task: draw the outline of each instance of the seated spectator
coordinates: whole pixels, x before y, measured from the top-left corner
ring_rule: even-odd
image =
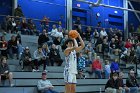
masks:
[[[113,73],[112,79],[111,77],[107,82],[105,86],[105,93],[124,93],[123,90],[123,88],[119,86],[118,74],[117,73]]]
[[[53,40],[56,36],[58,31],[58,29],[56,27],[56,25],[53,25],[52,29],[50,33],[52,37]]]
[[[7,52],[8,42],[6,41],[4,36],[1,36],[0,45],[1,56],[4,56],[8,58]]]
[[[54,66],[54,63],[57,63],[58,66],[61,66],[63,62],[63,61],[60,56],[58,49],[56,49],[56,45],[54,44],[52,44],[52,46],[50,50],[49,58],[51,62],[51,65]]]
[[[83,34],[85,37],[87,41],[91,41],[92,30],[90,26],[88,26],[86,30]]]
[[[28,34],[33,35],[35,34],[38,35],[38,32],[36,28],[36,25],[34,24],[32,19],[28,19],[28,23],[26,24],[28,24],[28,28],[30,33]]]
[[[129,88],[130,92],[131,93],[138,93],[139,85],[137,82],[137,80],[135,76],[135,74],[133,70],[130,70],[129,73],[128,79],[126,81],[126,86]]]
[[[10,86],[11,86],[15,85],[12,83],[13,79],[13,74],[10,72],[9,67],[7,63],[7,61],[6,57],[2,57],[0,61],[1,61],[0,64],[0,82],[1,84],[1,79],[6,80],[4,79],[9,79]]]
[[[25,47],[25,49],[22,54],[21,57],[20,61],[22,61],[23,65],[22,70],[24,70],[24,67],[27,66],[31,66],[33,71],[34,71],[34,66],[31,55],[29,48],[30,47]]]
[[[17,55],[19,59],[20,52],[21,53],[23,50],[21,39],[21,36],[19,32],[17,32],[16,41],[17,43],[18,55]]]
[[[115,59],[111,64],[110,69],[111,67],[111,72],[114,73],[119,73],[120,71],[119,64],[118,63],[118,59]]]
[[[39,46],[37,50],[36,49],[34,53],[34,57],[35,61],[34,59],[34,64],[36,67],[34,71],[32,72],[36,71],[39,71],[38,66],[42,65],[43,63],[43,70],[46,71],[46,57],[43,52],[42,49],[43,48]]]
[[[46,72],[42,72],[41,80],[38,81],[37,86],[38,90],[42,93],[59,93],[53,90],[54,88],[54,87],[50,81],[48,79],[47,81],[47,76]]]
[[[68,35],[65,35],[63,39],[62,37],[61,44],[60,44],[62,48],[62,50],[66,49],[65,41],[68,39]]]
[[[93,60],[92,55],[94,54],[94,50],[91,42],[89,42],[87,46],[85,48],[85,52],[88,56],[89,60],[92,61]]]
[[[105,28],[102,28],[100,32],[100,36],[105,37],[107,36],[107,31],[106,33]]]
[[[45,57],[46,57],[47,65],[47,66],[51,65],[50,62],[49,56],[50,50],[47,44],[45,42],[42,47],[42,51]]]
[[[53,41],[53,42],[56,46],[56,48],[60,51],[62,51],[62,49],[60,45],[61,43],[61,38],[60,37],[56,37]]]
[[[137,43],[136,54],[137,58],[139,61],[140,64],[140,42],[138,45]]]
[[[136,32],[139,33],[140,33],[140,24],[137,28]]]
[[[122,87],[120,88],[122,90],[122,93],[130,93],[129,88],[125,86],[124,82],[123,82],[123,76],[124,76],[124,73],[122,72],[119,73],[118,81],[119,80],[119,87]],[[122,88],[122,89],[121,88]]]
[[[49,41],[49,37],[48,34],[44,28],[42,34],[39,35],[38,41],[38,45],[41,46],[44,44],[42,43],[47,43]]]
[[[11,19],[11,25],[12,23],[11,27],[12,25],[11,33],[16,33],[16,23],[14,18]]]
[[[95,43],[96,51],[96,52],[100,52],[101,53],[102,52],[102,48],[103,38],[101,35],[97,40],[96,45]]]
[[[118,42],[114,39],[116,38],[112,38],[110,44],[110,53],[113,54],[117,55],[121,52],[120,51],[118,47]]]
[[[21,24],[21,32],[22,34],[26,34],[29,35],[30,31],[29,33],[28,25],[25,18],[23,18]]]
[[[18,48],[16,38],[14,35],[12,35],[10,40],[8,41],[8,45],[9,57],[13,59],[13,55],[17,56],[17,60],[18,58]]]
[[[110,65],[108,60],[105,60],[105,68],[104,66],[105,74],[105,78],[108,79],[110,78],[111,68],[110,70]]]
[[[125,42],[125,48],[126,48],[129,49],[127,48],[132,48],[133,45],[130,39],[126,39],[128,40]]]
[[[92,71],[94,71],[96,76],[97,76],[97,78],[101,79],[102,77],[102,64],[100,60],[100,57],[98,55],[96,60],[95,58],[92,63]]]
[[[109,44],[106,38],[105,40],[104,38],[102,46],[102,50],[105,56],[106,55],[108,58],[109,56]]]
[[[99,34],[96,28],[93,33],[94,41],[94,43],[95,45],[99,37]]]
[[[77,67],[78,73],[81,79],[82,78],[86,78],[86,77],[83,72],[85,71],[85,67],[86,61],[82,54],[82,52],[78,53],[77,54]]]
[[[48,19],[45,15],[41,22],[41,26],[43,31],[45,29],[48,33],[49,25],[49,17]]]

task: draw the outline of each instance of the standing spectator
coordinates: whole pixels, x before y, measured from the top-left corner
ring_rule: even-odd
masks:
[[[100,57],[98,55],[96,60],[95,58],[92,63],[92,71],[94,71],[96,76],[100,79],[102,78],[102,64],[100,60]]]
[[[25,49],[22,54],[21,57],[20,61],[22,61],[23,65],[22,70],[24,70],[24,67],[27,66],[31,66],[31,67],[34,72],[34,66],[31,55],[29,48],[30,47],[25,47]]]
[[[0,64],[0,82],[1,84],[1,79],[7,79],[8,77],[10,85],[11,86],[15,85],[13,83],[12,85],[13,78],[13,74],[10,72],[9,67],[7,63],[7,61],[6,57],[2,57],[0,61],[1,61]]]
[[[107,82],[105,86],[105,93],[124,93],[121,86],[120,88],[119,85],[118,74],[117,73],[113,73],[112,79],[111,77]]]
[[[42,34],[39,35],[38,41],[38,45],[41,46],[44,44],[42,43],[47,43],[49,40],[48,34],[47,33],[45,29],[44,28]]]
[[[42,72],[42,76],[41,77],[42,79],[38,81],[37,86],[38,90],[42,93],[59,93],[53,90],[54,88],[54,87],[50,81],[48,79],[47,81],[47,76],[46,72]]]
[[[111,68],[110,70],[110,65],[108,60],[105,60],[105,69],[104,67],[105,73],[105,78],[108,79],[110,78]]]
[[[39,71],[38,66],[42,65],[43,63],[43,70],[46,71],[46,57],[43,52],[42,49],[43,48],[39,46],[37,50],[35,50],[34,55],[34,60],[35,58],[34,63],[36,67],[36,69],[32,72],[36,71]]]
[[[7,51],[8,43],[5,39],[5,36],[1,36],[0,45],[1,56],[4,56],[8,58]]]
[[[77,65],[78,73],[80,76],[81,79],[82,77],[85,78],[86,78],[86,77],[83,72],[85,71],[85,67],[86,61],[82,54],[82,52],[79,53],[78,51],[77,56]]]
[[[138,93],[139,86],[137,82],[137,80],[135,76],[135,74],[133,70],[130,70],[129,72],[129,76],[127,80],[126,81],[126,86],[130,89],[130,93]]]
[[[16,55],[18,60],[18,51],[18,50],[16,38],[13,34],[11,37],[11,40],[8,41],[8,49],[10,58],[14,59],[13,58],[13,54],[15,57]]]
[[[120,70],[118,62],[118,59],[115,59],[114,62],[111,63],[111,67],[109,68],[111,68],[111,72],[114,73],[119,73]]]
[[[78,34],[78,39],[80,40],[80,44],[82,45],[78,46],[78,44],[76,40],[77,39],[67,39],[65,43],[67,47],[64,51],[66,64],[65,63],[64,73],[65,87],[65,93],[75,93],[76,89],[76,85],[77,81],[76,82],[77,67],[77,61],[76,52],[77,52],[81,51],[84,47],[85,45],[79,33]]]
[[[63,61],[60,56],[59,51],[60,50],[56,49],[56,45],[54,44],[52,44],[52,46],[50,50],[49,58],[51,62],[51,66],[54,66],[55,61],[59,67],[60,66],[61,66],[63,62]]]

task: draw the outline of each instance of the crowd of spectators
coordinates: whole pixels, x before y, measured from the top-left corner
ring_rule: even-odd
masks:
[[[139,87],[136,82],[131,82],[130,83],[131,79],[135,79],[135,80],[132,81],[136,81],[136,79],[132,74],[134,72],[130,71],[129,73],[129,77],[126,82],[126,86],[123,86],[124,84],[119,85],[120,80],[122,76],[121,70],[119,64],[120,66],[120,62],[123,62],[124,64],[129,63],[133,64],[138,63],[140,63],[140,41],[139,36],[136,36],[132,33],[127,40],[124,40],[122,31],[118,29],[111,29],[113,28],[108,29],[102,28],[92,29],[89,25],[84,32],[82,32],[80,20],[78,17],[77,20],[74,25],[76,30],[79,32],[84,39],[85,42],[88,42],[83,50],[79,53],[77,53],[78,60],[77,62],[78,64],[77,68],[80,78],[87,78],[84,74],[85,71],[85,67],[90,67],[90,71],[88,71],[90,75],[95,72],[95,78],[104,78],[109,79],[109,80],[106,85],[105,89],[107,89],[104,91],[121,91],[118,93],[125,93],[122,91],[133,91],[133,90],[137,91],[137,87]],[[12,33],[17,33],[17,35],[12,35],[10,40],[8,41],[7,42],[4,35],[1,36],[0,41],[0,47],[1,55],[4,56],[9,59],[12,59],[16,57],[16,59],[20,60],[20,61],[22,65],[22,71],[24,71],[25,66],[29,66],[31,67],[33,72],[38,71],[39,71],[39,66],[43,64],[43,71],[47,72],[46,70],[46,66],[52,66],[56,65],[58,66],[62,66],[63,62],[62,56],[61,56],[60,52],[62,52],[66,48],[65,43],[68,37],[68,35],[66,31],[64,31],[61,25],[61,21],[58,26],[58,28],[55,24],[52,26],[52,30],[49,31],[49,19],[45,16],[41,22],[42,32],[38,37],[38,47],[34,52],[32,56],[30,52],[29,46],[25,47],[20,57],[22,43],[21,36],[18,32],[21,31],[21,34],[25,34],[29,35],[38,34],[36,27],[36,25],[34,24],[32,19],[28,19],[26,23],[26,18],[23,18],[22,21],[12,18],[7,16],[6,19],[5,27],[5,31]],[[9,78],[10,84],[12,86],[13,86],[11,82],[12,80],[12,74],[9,70],[8,65],[6,66],[3,65],[3,59],[2,57],[1,63],[0,72],[1,70],[0,77],[6,76],[4,77]],[[102,56],[97,54],[103,54],[103,59],[102,61]],[[139,32],[140,27],[138,27],[137,30]],[[115,57],[119,56],[119,59]],[[135,89],[132,87],[136,87]],[[2,68],[5,67],[5,69]],[[44,78],[46,78],[45,75]],[[43,74],[42,77],[43,79]]]

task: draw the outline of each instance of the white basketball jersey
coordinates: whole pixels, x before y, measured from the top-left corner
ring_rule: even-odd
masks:
[[[66,62],[65,69],[66,70],[70,73],[77,74],[77,62],[76,51],[74,50],[75,51],[71,51],[69,55],[65,57]]]

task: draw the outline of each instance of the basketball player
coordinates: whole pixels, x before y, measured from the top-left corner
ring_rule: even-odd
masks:
[[[77,52],[81,51],[84,47],[85,45],[80,35],[79,34],[78,32],[78,37],[80,41],[80,46],[78,46],[76,39],[70,39],[66,40],[65,44],[66,44],[67,47],[64,51],[64,53],[66,57],[65,56],[66,64],[64,70],[64,79],[66,84],[65,85],[65,93],[75,93],[76,83],[77,83],[76,79],[77,69],[77,61],[76,52]]]

